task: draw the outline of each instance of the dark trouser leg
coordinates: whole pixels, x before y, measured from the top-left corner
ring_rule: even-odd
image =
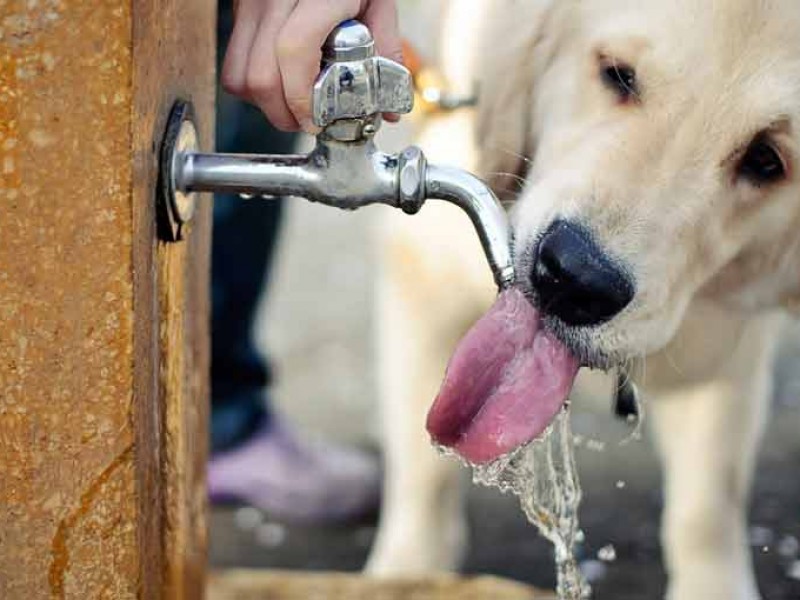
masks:
[[[266,360],[254,346],[253,329],[256,309],[266,281],[277,236],[282,204],[280,200],[243,200],[235,196],[218,195],[215,199],[212,258],[212,452],[228,448],[244,440],[269,418],[266,389],[270,382],[270,370]],[[282,153],[291,151],[293,136],[279,132],[270,127],[258,109],[238,100],[220,89],[217,98],[217,148],[222,152],[263,153]],[[230,3],[223,0],[220,4],[218,63],[220,70],[232,23]]]

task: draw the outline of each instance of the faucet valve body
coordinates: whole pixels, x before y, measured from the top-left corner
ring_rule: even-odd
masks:
[[[418,213],[427,199],[442,199],[458,205],[469,215],[477,231],[498,286],[505,289],[514,281],[509,225],[504,210],[490,189],[476,177],[457,169],[429,166],[422,151],[413,145],[395,156],[379,152],[373,139],[380,126],[382,113],[409,113],[414,105],[411,74],[401,65],[382,57],[375,56],[373,38],[365,26],[355,21],[347,21],[330,34],[323,48],[323,69],[313,90],[313,117],[315,124],[322,128],[315,149],[307,155],[248,155],[199,153],[190,145],[177,143],[192,136],[180,133],[194,126],[186,116],[192,114],[188,103],[178,101],[173,111],[161,152],[162,195],[158,214],[167,214],[170,226],[160,228],[167,240],[180,240],[192,215],[197,192],[221,192],[263,196],[295,196],[343,209],[354,209],[377,203],[390,205],[410,214]]]

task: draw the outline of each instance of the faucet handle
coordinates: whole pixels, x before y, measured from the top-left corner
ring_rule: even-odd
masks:
[[[339,25],[328,37],[323,47],[323,69],[314,87],[313,96],[313,119],[316,126],[326,127],[335,121],[345,119],[361,119],[381,113],[409,113],[413,107],[413,87],[410,72],[400,64],[375,54],[373,37],[366,26],[355,20],[349,20]]]

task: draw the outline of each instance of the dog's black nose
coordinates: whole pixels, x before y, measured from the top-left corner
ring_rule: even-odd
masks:
[[[608,258],[592,239],[588,231],[574,223],[558,219],[548,229],[540,240],[532,275],[532,282],[539,299],[540,308],[547,314],[555,315],[568,325],[579,326],[597,325],[609,320],[622,311],[633,300],[634,288],[628,275]]]

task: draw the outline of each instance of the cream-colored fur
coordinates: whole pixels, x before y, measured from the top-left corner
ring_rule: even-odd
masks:
[[[454,163],[480,172],[500,193],[517,198],[511,211],[518,277],[530,272],[535,241],[555,217],[576,219],[589,226],[604,250],[626,264],[637,284],[633,304],[606,324],[582,332],[553,324],[585,360],[606,366],[628,362],[651,406],[653,429],[665,464],[666,505],[662,534],[670,580],[670,600],[751,600],[758,597],[746,538],[745,511],[756,449],[769,406],[771,361],[781,317],[777,309],[797,306],[800,295],[800,184],[796,175],[800,144],[800,5],[794,0],[734,0],[643,2],[636,0],[458,0],[450,3],[442,39],[446,70],[463,90],[472,76],[480,82],[481,100],[476,116],[468,109],[430,122],[419,139],[433,160]],[[467,325],[487,307],[494,292],[469,222],[452,208],[428,206],[414,219],[393,220],[386,232],[386,267],[379,297],[386,327],[380,334],[387,427],[386,509],[368,569],[379,574],[403,574],[458,566],[466,530],[455,469],[435,455],[424,431],[424,414],[435,394],[449,353]],[[742,154],[759,133],[778,148],[789,172],[783,181],[757,186],[736,173]],[[635,68],[641,88],[639,97],[623,104],[600,79],[601,66],[610,62]]]

